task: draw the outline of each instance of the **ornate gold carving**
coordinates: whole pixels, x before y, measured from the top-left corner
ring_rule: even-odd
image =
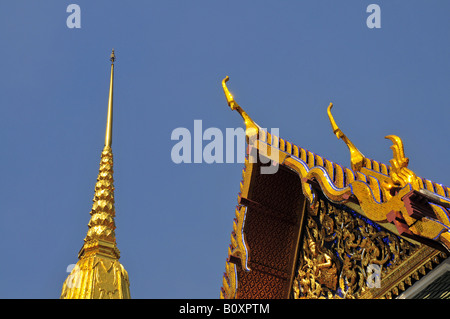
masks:
[[[92,256],[80,260],[72,270],[63,285],[61,298],[66,299],[126,299],[130,298],[129,289],[129,280],[127,270],[116,260]]]
[[[379,288],[370,288],[367,283],[370,265],[377,265],[381,270],[381,280],[419,248],[419,246],[411,244],[401,238],[386,231],[355,213],[333,205],[320,198],[319,205],[311,210],[307,217],[307,222],[303,240],[303,248],[300,253],[298,269],[293,288],[294,298],[345,298],[349,299],[360,298],[370,290]]]
[[[337,273],[338,271],[336,262],[332,258],[325,248],[317,248],[317,244],[311,236],[307,237],[304,247],[304,262],[302,266],[298,271],[297,277],[294,282],[294,298],[330,298],[334,297],[332,291],[336,290],[338,279]]]

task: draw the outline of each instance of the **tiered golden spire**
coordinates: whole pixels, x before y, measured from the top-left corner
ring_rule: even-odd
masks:
[[[63,284],[61,298],[74,299],[130,298],[128,274],[124,268],[119,262],[120,254],[116,244],[114,219],[115,215],[113,176],[113,156],[111,147],[112,141],[113,95],[113,86],[115,54],[113,49],[111,56],[111,71],[107,118],[104,148],[101,155],[100,167],[96,185],[91,213],[91,218],[88,224],[89,228],[82,247],[78,255],[79,260]]]

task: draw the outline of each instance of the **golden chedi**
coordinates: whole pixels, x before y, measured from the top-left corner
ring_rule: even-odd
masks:
[[[89,228],[82,247],[78,255],[79,260],[63,284],[61,299],[126,299],[130,298],[128,273],[119,262],[120,254],[116,244],[114,216],[115,217],[114,197],[113,174],[112,133],[113,98],[113,84],[115,55],[113,50],[111,56],[111,72],[105,143],[101,156],[99,173],[95,187],[95,192],[92,209],[90,213],[91,218],[88,224]]]

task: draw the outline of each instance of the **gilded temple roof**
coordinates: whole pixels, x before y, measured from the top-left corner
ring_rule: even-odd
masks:
[[[248,247],[244,227],[248,206],[254,204],[248,198],[252,176],[252,163],[256,163],[254,151],[270,159],[272,164],[294,172],[299,178],[302,193],[313,210],[320,206],[320,198],[323,197],[333,205],[340,205],[357,213],[362,217],[382,227],[412,245],[429,247],[437,251],[450,251],[450,188],[443,185],[418,176],[408,168],[409,159],[405,155],[402,139],[394,135],[385,136],[392,141],[393,157],[389,165],[365,157],[336,124],[331,111],[333,104],[329,105],[327,111],[334,134],[346,144],[350,152],[351,168],[344,167],[282,138],[263,131],[236,102],[226,86],[228,76],[222,83],[228,105],[233,110],[237,110],[244,120],[250,152],[246,160],[231,241],[221,297],[236,297],[238,282],[236,264],[240,264],[242,271],[251,272],[248,261],[251,254]]]

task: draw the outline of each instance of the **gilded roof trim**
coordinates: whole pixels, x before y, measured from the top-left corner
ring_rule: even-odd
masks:
[[[386,175],[383,171],[391,172],[391,167],[369,159],[365,158],[361,171],[354,171],[340,166],[320,156],[296,146],[292,147],[291,143],[279,138],[272,138],[268,132],[265,140],[265,134],[260,134],[260,141],[265,143],[269,140],[278,140],[279,144],[272,144],[267,148],[276,148],[277,151],[270,150],[266,152],[278,156],[271,159],[291,168],[297,172],[302,181],[303,193],[309,199],[311,206],[315,204],[314,188],[312,184],[318,184],[319,188],[329,200],[335,203],[341,203],[346,205],[384,227],[400,235],[406,236],[408,234],[400,233],[397,226],[394,228],[388,214],[392,211],[398,211],[401,215],[402,222],[406,224],[411,233],[408,239],[419,240],[423,238],[439,242],[450,251],[450,212],[442,205],[448,202],[450,198],[440,195],[449,192],[449,188],[425,179],[418,177],[419,184],[438,198],[441,202],[429,200],[436,217],[425,216],[418,218],[410,217],[402,198],[415,189],[411,183],[407,183],[393,194],[383,185],[391,182],[391,175]],[[339,171],[339,177],[335,178],[335,171]],[[436,193],[434,189],[440,189],[440,194]],[[288,153],[289,149],[294,150]]]

